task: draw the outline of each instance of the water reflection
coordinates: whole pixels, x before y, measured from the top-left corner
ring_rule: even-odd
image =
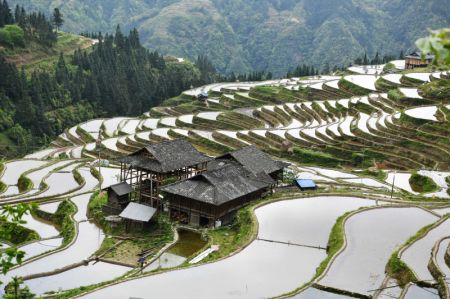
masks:
[[[100,262],[96,263],[92,262],[85,266],[81,266],[62,273],[50,276],[29,280],[25,282],[32,292],[39,295],[40,294],[51,291],[65,290],[87,285],[95,284],[103,281],[107,281],[118,277],[131,270],[131,268],[107,263]]]

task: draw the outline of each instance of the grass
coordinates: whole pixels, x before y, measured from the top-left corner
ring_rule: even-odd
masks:
[[[345,238],[345,230],[344,225],[345,219],[353,212],[347,212],[339,217],[336,221],[330,233],[327,246],[327,255],[326,259],[321,262],[319,266],[316,270],[316,275],[315,273],[314,279],[320,276],[324,272],[334,255],[338,253],[341,248],[343,247]]]
[[[39,235],[34,231],[20,225],[18,225],[8,222],[0,222],[0,230],[3,232],[10,232],[1,235],[0,240],[8,242],[17,245],[28,242],[38,240],[40,239]]]
[[[438,81],[433,81],[429,83],[421,85],[419,88],[420,91],[422,91],[424,97],[427,98],[438,100],[446,100],[450,98],[450,80],[436,80]]]
[[[83,176],[81,175],[77,169],[73,169],[75,170],[72,170],[72,173],[76,182],[81,186],[81,185],[85,184],[85,180]]]
[[[219,245],[220,250],[212,253],[202,261],[205,262],[211,261],[228,256],[249,242],[253,235],[256,234],[256,223],[252,215],[255,204],[245,207],[237,212],[236,218],[232,225],[211,230],[208,231],[207,234],[211,244]]]
[[[410,282],[418,281],[414,274],[408,266],[400,259],[399,255],[399,251],[397,249],[391,256],[386,266],[386,272],[393,278],[397,280],[399,284],[403,286]],[[430,224],[420,229],[415,235],[410,237],[402,247],[404,248],[410,245],[427,234],[434,226],[434,224]]]
[[[167,216],[161,213],[150,222],[150,226],[141,232],[139,231],[127,232],[123,223],[119,224],[115,227],[111,227],[106,221],[102,210],[102,206],[107,203],[107,196],[106,192],[100,192],[96,191],[91,197],[88,207],[88,214],[90,218],[93,218],[96,223],[101,226],[105,233],[115,236],[122,236],[128,239],[115,248],[111,248],[117,243],[118,239],[112,238],[105,238],[100,248],[96,253],[97,255],[107,252],[103,258],[115,261],[135,265],[137,264],[137,254],[145,250],[149,250],[155,253],[174,238],[171,224]]]
[[[87,143],[93,142],[97,141],[91,136],[93,135],[90,134],[85,130],[81,127],[79,125],[76,129],[76,133],[80,136],[83,141]]]
[[[117,242],[112,242],[105,237],[106,243],[100,247],[104,252],[109,249],[110,249],[104,256],[103,258],[132,265],[137,265],[137,258],[138,254],[144,251],[149,251],[151,254],[149,258],[174,239],[172,225],[168,218],[168,216],[162,213],[159,213],[156,218],[153,218],[149,226],[142,231],[135,231],[127,232],[125,229],[125,224],[120,224],[114,228],[110,227],[106,230],[108,232],[115,236],[122,236],[128,238],[119,245],[113,248],[111,246]]]
[[[361,87],[355,84],[350,82],[343,78],[341,78],[338,83],[339,88],[354,95],[366,95],[370,93],[371,91],[367,89]]]
[[[438,190],[438,187],[436,183],[430,178],[426,176],[423,176],[419,174],[415,173],[413,173],[410,178],[409,182],[413,191],[421,193],[435,192],[434,191]]]
[[[386,267],[386,270],[390,277],[395,278],[399,285],[404,286],[410,282],[416,281],[417,280],[410,268],[398,257],[399,252],[395,251],[390,257]]]
[[[5,192],[8,187],[6,184],[1,181],[0,182],[0,194],[4,192]]]
[[[363,175],[367,176],[372,177],[380,181],[384,181],[387,177],[387,172],[385,172],[381,170],[375,170],[367,169],[361,172],[359,172],[357,173]]]
[[[52,215],[51,221],[59,228],[60,234],[63,238],[63,246],[68,244],[72,241],[75,236],[75,224],[71,217],[72,215],[76,213],[77,209],[73,203],[66,198],[58,207],[57,211]]]
[[[88,205],[88,216],[89,218],[93,218],[95,222],[101,226],[103,228],[107,227],[106,226],[106,222],[102,211],[102,206],[106,204],[107,202],[107,193],[105,192],[96,191],[91,197],[91,198]]]

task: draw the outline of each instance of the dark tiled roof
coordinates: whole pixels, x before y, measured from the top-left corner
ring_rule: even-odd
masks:
[[[267,154],[263,152],[254,146],[248,146],[233,152],[224,155],[218,158],[221,159],[227,159],[232,158],[236,161],[254,174],[257,174],[263,172],[267,174],[270,174],[276,171],[279,171],[290,164],[283,162],[274,160]]]
[[[415,58],[417,59],[421,58],[421,53],[420,51],[416,51],[416,52],[411,53],[405,56],[405,58]],[[430,60],[434,59],[434,55],[428,54],[426,54],[424,58],[426,60]]]
[[[163,187],[162,190],[167,193],[174,194],[215,205],[220,205],[227,202],[241,197],[256,191],[269,187],[269,184],[259,179],[240,166],[230,164],[220,168],[202,173],[190,179]]]
[[[128,156],[119,158],[118,161],[123,163],[130,164],[134,167],[161,173],[167,173],[184,167],[191,166],[212,160],[209,157],[199,152],[188,142],[184,139],[175,139],[177,140],[166,141],[150,145]]]
[[[134,202],[130,202],[120,215],[121,218],[128,219],[136,221],[147,222],[151,219],[156,212],[156,209],[152,207],[140,204]]]
[[[133,191],[131,187],[128,183],[124,182],[122,182],[111,186],[105,189],[112,189],[114,193],[115,193],[119,196],[122,196],[130,193]]]

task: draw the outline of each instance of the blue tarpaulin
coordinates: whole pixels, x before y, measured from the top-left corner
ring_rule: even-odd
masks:
[[[310,179],[296,179],[295,182],[297,186],[301,189],[315,189],[316,187],[316,185],[314,181]]]

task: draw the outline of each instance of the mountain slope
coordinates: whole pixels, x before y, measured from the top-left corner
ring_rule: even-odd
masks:
[[[163,53],[192,58],[200,54],[207,54],[221,72],[243,72],[251,70],[269,70],[278,75],[300,63],[313,64],[318,67],[322,67],[327,63],[334,65],[347,64],[366,50],[372,54],[378,50],[384,53],[397,54],[402,49],[412,49],[414,40],[426,33],[427,28],[447,27],[450,22],[450,9],[445,0],[379,0],[375,1],[365,0],[360,1],[352,0],[231,0],[226,1],[216,0],[94,0],[87,2],[79,0],[66,1],[46,0],[20,0],[9,2],[49,12],[55,7],[60,7],[66,20],[65,30],[76,32],[85,31],[112,31],[118,23],[126,30],[136,26],[140,32],[143,44]]]

